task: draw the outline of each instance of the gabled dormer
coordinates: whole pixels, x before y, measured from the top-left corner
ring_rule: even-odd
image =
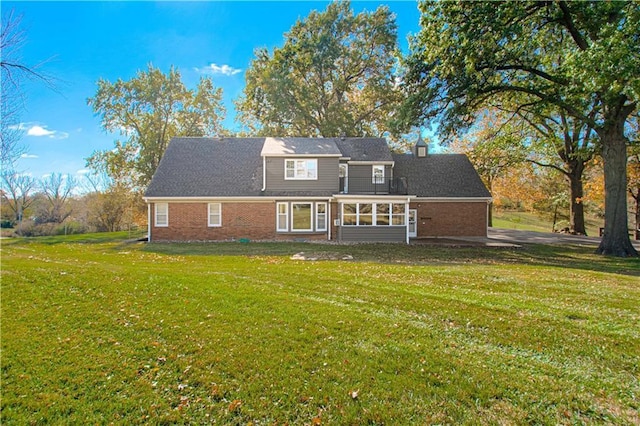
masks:
[[[338,186],[338,162],[342,154],[332,138],[282,138],[266,137],[260,154],[263,160],[263,191],[275,193],[283,193],[299,194],[306,193],[310,195],[324,193],[328,194],[337,192]]]
[[[428,153],[428,145],[423,139],[421,135],[419,135],[418,139],[415,145],[414,146],[413,152],[415,157],[419,158],[423,158],[427,157]]]

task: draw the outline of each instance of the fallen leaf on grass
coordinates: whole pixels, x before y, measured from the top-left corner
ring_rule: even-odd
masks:
[[[231,414],[232,413],[240,409],[242,402],[241,400],[233,400],[229,405],[228,410]]]

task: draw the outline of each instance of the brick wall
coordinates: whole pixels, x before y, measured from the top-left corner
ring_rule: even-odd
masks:
[[[276,234],[276,211],[275,202],[252,202],[248,203],[222,203],[222,227],[208,227],[208,203],[169,203],[169,227],[155,227],[155,204],[151,204],[151,241],[220,241],[246,238],[252,240],[284,240],[300,238],[305,239],[326,239],[326,234],[297,234],[293,233],[281,234]]]
[[[472,236],[487,236],[487,202],[417,202],[409,204],[411,209],[417,209],[417,227],[418,237]]]

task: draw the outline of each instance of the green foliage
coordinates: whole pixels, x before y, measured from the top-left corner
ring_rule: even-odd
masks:
[[[323,13],[314,11],[305,19],[297,22],[285,36],[285,45],[270,52],[264,48],[255,51],[256,57],[247,71],[244,96],[236,102],[242,122],[256,134],[286,136],[377,136],[388,130],[387,122],[399,105],[401,99],[395,76],[398,50],[395,19],[387,7],[382,6],[373,12],[364,12],[354,15],[349,2],[332,2]]]
[[[640,265],[636,260],[603,258],[592,255],[586,249],[537,246],[521,250],[454,249],[421,246],[292,244],[135,244],[123,242],[124,234],[106,234],[2,242],[2,424],[57,423],[193,424],[363,424],[508,424],[637,423],[640,338],[637,327]],[[298,251],[350,253],[357,259],[350,262],[289,260]]]
[[[633,112],[638,97],[640,58],[637,48],[640,13],[635,2],[475,2],[471,4],[426,1],[422,3],[422,30],[413,40],[407,79],[413,117],[439,117],[445,133],[453,133],[468,123],[478,108],[506,94],[518,97],[515,102],[521,105],[555,106],[595,127],[603,126],[610,101]],[[585,108],[593,102],[594,96],[599,98],[599,117],[587,117]]]
[[[145,187],[153,175],[171,138],[177,136],[200,136],[221,135],[225,132],[221,123],[224,110],[222,103],[222,90],[214,87],[212,80],[202,76],[195,90],[187,89],[182,82],[179,71],[173,68],[166,75],[150,64],[147,71],[140,71],[135,78],[128,81],[119,80],[113,83],[102,79],[98,81],[98,89],[95,96],[88,99],[88,103],[96,114],[101,116],[103,128],[109,132],[118,132],[128,138],[125,142],[116,141],[114,150],[94,152],[87,160],[87,165],[99,172],[106,172],[116,183],[130,187]]]
[[[625,122],[636,109],[640,94],[640,9],[635,1],[597,2],[498,2],[486,1],[469,3],[425,1],[421,3],[421,32],[414,38],[405,81],[407,101],[401,117],[412,123],[438,118],[443,135],[454,134],[472,123],[476,112],[488,106],[505,104],[510,111],[529,109],[538,116],[553,107],[592,129],[598,134],[604,160],[606,185],[605,236],[599,249],[600,253],[624,256],[637,255],[628,238],[626,228],[626,194],[623,189],[626,178]]]

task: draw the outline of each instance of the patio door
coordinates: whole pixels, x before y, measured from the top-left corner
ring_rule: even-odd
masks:
[[[409,209],[408,214],[408,234],[409,238],[412,238],[417,237],[417,210],[415,209]]]

